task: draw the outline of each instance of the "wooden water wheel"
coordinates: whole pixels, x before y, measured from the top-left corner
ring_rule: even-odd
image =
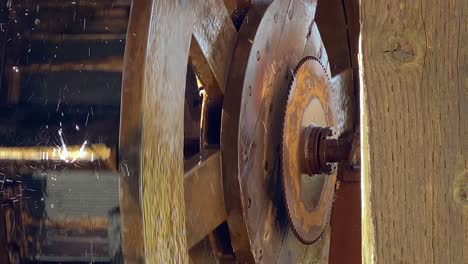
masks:
[[[296,66],[306,56],[315,58],[329,78],[327,106],[321,106],[330,117],[330,123],[343,138],[354,134],[354,92],[347,31],[341,1],[324,2],[287,0],[265,1],[149,1],[74,1],[67,4],[52,0],[18,1],[8,2],[8,31],[3,35],[7,52],[4,57],[5,103],[23,111],[26,117],[36,112],[40,117],[34,129],[55,122],[53,132],[60,131],[59,136],[73,128],[77,131],[66,140],[59,138],[54,142],[20,142],[6,138],[4,163],[9,165],[8,180],[27,166],[46,175],[39,188],[43,196],[38,196],[41,209],[34,218],[27,209],[32,205],[20,197],[20,207],[12,202],[5,203],[9,211],[1,215],[6,227],[5,237],[9,255],[5,257],[6,263],[91,261],[137,263],[189,262],[198,263],[292,263],[327,262],[329,253],[330,233],[328,222],[331,204],[326,203],[327,209],[319,236],[312,245],[303,245],[291,229],[283,194],[281,176],[281,159],[282,129],[287,96]],[[63,205],[58,213],[53,200],[62,201],[53,182],[67,182],[61,188],[73,185],[86,194],[75,203],[89,203],[107,212],[91,214],[85,205],[79,215],[73,215],[73,204]],[[308,184],[309,199],[321,200],[325,175]],[[21,179],[15,182],[2,197],[6,202],[25,189]],[[61,89],[53,96],[47,84],[56,82],[59,77],[68,94],[61,98]],[[89,169],[94,177],[74,176],[67,171],[74,167],[80,170]],[[51,180],[50,172],[58,167],[66,169],[61,177]],[[41,91],[36,90],[39,84],[29,82],[37,75],[42,77]],[[68,87],[82,79],[93,84]],[[33,138],[36,132],[21,134],[15,138]],[[95,172],[103,170],[104,179],[95,180]],[[26,123],[16,116],[5,119],[19,119],[13,126]],[[28,150],[40,156],[36,160],[27,155]],[[62,52],[58,59],[53,54],[54,48]],[[94,124],[86,128],[91,116]],[[325,25],[322,35],[319,21]],[[100,79],[104,73],[115,74]],[[51,109],[40,108],[51,104]],[[57,160],[50,158],[57,153]],[[64,240],[64,233],[71,237]],[[351,173],[344,169],[339,173]]]

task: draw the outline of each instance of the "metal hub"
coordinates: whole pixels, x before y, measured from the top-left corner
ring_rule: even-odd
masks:
[[[302,141],[305,142],[304,147],[304,153],[299,153],[297,158],[302,159],[302,172],[310,175],[323,174],[332,174],[336,169],[336,162],[347,160],[351,149],[352,142],[352,138],[342,139],[338,139],[332,128],[326,127],[321,127],[310,125],[301,133]]]

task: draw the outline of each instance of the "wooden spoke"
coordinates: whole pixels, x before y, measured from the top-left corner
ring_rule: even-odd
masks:
[[[237,32],[233,24],[227,9],[222,0],[197,0],[195,8],[195,25],[190,53],[190,60],[197,74],[204,85],[207,93],[215,97],[219,96],[224,94],[227,75],[235,43],[237,36]]]
[[[198,155],[185,163],[186,169],[185,168],[184,186],[185,200],[186,218],[187,240],[188,249],[200,241],[213,231],[216,227],[226,220],[227,215],[224,203],[224,196],[222,187],[221,166],[221,155],[220,150],[203,155],[202,159]]]

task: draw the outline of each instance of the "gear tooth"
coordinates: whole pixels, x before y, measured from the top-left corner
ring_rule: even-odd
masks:
[[[326,69],[319,59],[313,56],[306,56],[299,61],[297,65],[293,71],[293,75],[290,81],[288,86],[287,99],[285,108],[283,112],[282,121],[282,133],[281,138],[282,146],[280,152],[280,170],[282,174],[281,177],[284,204],[286,208],[288,220],[289,220],[291,229],[298,240],[302,243],[306,245],[310,245],[321,239],[325,230],[328,226],[330,222],[330,218],[332,210],[332,208],[329,208],[326,213],[326,223],[324,224],[319,236],[313,240],[308,240],[301,236],[298,231],[292,216],[291,211],[288,205],[286,195],[286,185],[284,180],[285,170],[283,164],[284,145],[285,141],[284,136],[286,132],[285,122],[287,109],[287,102],[289,102],[291,94],[292,86],[295,80],[296,75],[302,66],[309,60],[313,60],[319,63],[326,74],[330,88],[331,86],[331,80]],[[333,200],[331,206],[333,208]]]

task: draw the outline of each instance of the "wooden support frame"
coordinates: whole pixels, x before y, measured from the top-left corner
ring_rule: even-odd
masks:
[[[196,72],[206,86],[208,94],[213,97],[218,97],[224,94],[226,81],[230,64],[225,62],[230,61],[233,52],[237,34],[227,9],[221,0],[198,0],[196,4],[195,23],[191,48],[189,57]]]
[[[26,66],[13,67],[16,72],[25,73],[55,72],[74,71],[89,71],[112,72],[122,72],[122,57],[109,57],[98,60],[90,61],[84,61],[66,62],[58,64],[30,64]]]
[[[468,112],[468,18],[468,6],[465,0],[443,1],[400,1],[396,3],[380,0],[361,0],[361,80],[363,84],[361,92],[362,106],[362,188],[363,208],[362,229],[363,241],[362,250],[364,263],[467,263],[468,259],[468,152],[467,144],[468,126],[466,120]]]
[[[91,61],[66,62],[57,64],[48,63],[50,64],[30,64],[26,66],[14,66],[9,69],[9,78],[8,103],[16,104],[19,102],[21,94],[21,80],[22,74],[33,73],[45,73],[43,72],[51,73],[71,71],[89,71],[112,72],[122,72],[123,58],[121,57],[109,57],[103,59]]]
[[[222,185],[222,178],[220,177],[221,167],[221,151],[207,152],[201,160],[198,155],[185,163],[184,188],[184,194],[186,214],[187,242],[188,248],[192,247],[203,239],[209,234],[227,218],[227,214],[224,202],[224,195]]]

